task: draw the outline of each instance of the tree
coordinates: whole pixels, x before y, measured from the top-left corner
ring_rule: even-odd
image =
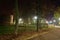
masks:
[[[60,8],[58,7],[56,11],[54,13],[54,18],[57,19],[60,17]]]
[[[15,7],[16,19],[15,29],[15,33],[17,36],[18,32],[17,34],[18,30],[18,22],[19,16],[18,5],[18,0],[15,0]]]

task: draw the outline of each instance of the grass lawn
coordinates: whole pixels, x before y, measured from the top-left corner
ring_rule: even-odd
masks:
[[[0,26],[0,34],[7,34],[14,33],[14,31],[15,27],[13,25],[10,25],[6,26]],[[37,26],[35,25],[27,25],[23,27],[18,27],[18,32],[30,31],[36,31],[37,30]]]
[[[0,26],[0,34],[5,34],[14,33],[14,31],[15,27],[10,25],[6,26]],[[29,25],[22,27],[18,27],[18,32],[27,31],[33,31],[37,29],[36,26],[37,25]]]
[[[14,31],[14,26],[0,26],[0,34],[7,34],[15,32]]]

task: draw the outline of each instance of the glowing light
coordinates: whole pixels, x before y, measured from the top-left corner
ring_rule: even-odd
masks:
[[[60,18],[59,19],[60,21]]]
[[[24,22],[23,21],[22,18],[20,18],[18,23],[20,24]]]
[[[34,16],[33,18],[33,22],[36,23],[37,19],[37,16]]]
[[[52,23],[52,21],[48,22],[51,23]]]
[[[20,21],[22,21],[21,17],[19,20]]]
[[[56,22],[56,20],[53,20],[53,22]]]
[[[35,16],[34,19],[37,19],[37,16]]]
[[[48,23],[48,21],[45,22]]]

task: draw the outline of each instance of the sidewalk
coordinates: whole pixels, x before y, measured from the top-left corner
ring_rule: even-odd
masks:
[[[17,38],[13,39],[14,40],[27,40],[38,36],[41,35],[45,34],[49,32],[49,30],[40,30],[37,32],[35,31],[22,33],[24,35],[22,35]]]

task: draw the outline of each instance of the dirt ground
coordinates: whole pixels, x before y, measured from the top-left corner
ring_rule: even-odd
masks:
[[[0,40],[13,40],[19,37],[19,39],[24,37],[28,37],[34,34],[46,31],[48,30],[44,30],[42,31],[37,31],[39,32],[34,31],[30,31],[26,32],[28,31],[22,32],[21,31],[18,35],[17,33],[17,37],[15,34],[6,34],[0,35]]]

